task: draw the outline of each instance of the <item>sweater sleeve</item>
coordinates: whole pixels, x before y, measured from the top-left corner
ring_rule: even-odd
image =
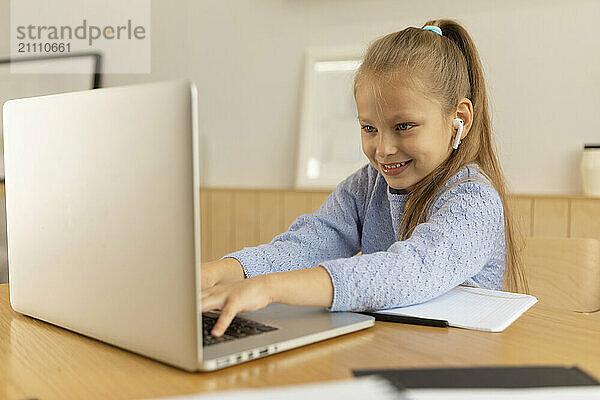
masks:
[[[300,215],[291,225],[288,231],[277,236],[268,244],[250,247],[224,256],[237,259],[241,263],[247,278],[263,274],[315,267],[323,261],[345,257],[351,257],[360,251],[361,244],[362,220],[364,220],[364,205],[368,190],[370,178],[368,172],[368,166],[365,166],[340,183],[315,214]]]
[[[435,202],[432,213],[427,221],[416,226],[410,238],[395,242],[385,251],[362,255],[357,257],[327,261],[321,264],[330,274],[335,289],[331,311],[357,311],[398,307],[421,303],[441,295],[480,272],[492,255],[504,230],[503,207],[499,195],[491,185],[478,182],[465,182],[447,190]]]

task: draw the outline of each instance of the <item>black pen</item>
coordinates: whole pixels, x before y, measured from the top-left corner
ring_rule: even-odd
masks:
[[[394,322],[399,323],[404,323],[408,324],[429,326],[436,327],[448,327],[449,325],[448,321],[444,320],[424,318],[418,317],[409,316],[392,314],[385,314],[373,312],[359,312],[362,314],[372,316],[378,321]]]

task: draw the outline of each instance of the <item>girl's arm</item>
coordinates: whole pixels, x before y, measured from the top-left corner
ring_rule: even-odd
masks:
[[[211,333],[215,336],[221,336],[236,315],[241,312],[254,311],[262,308],[273,302],[295,305],[330,307],[333,299],[333,286],[329,274],[324,267],[320,267],[261,275],[245,280],[218,285],[202,291],[202,311],[207,311],[215,309],[222,309],[220,316]]]
[[[241,280],[245,278],[243,269],[240,263],[235,258],[225,258],[220,260],[201,264],[201,285],[202,289],[209,288],[218,284],[227,283]]]
[[[269,273],[287,271],[318,266],[322,261],[353,256],[361,250],[362,223],[368,195],[372,189],[377,173],[372,166],[366,165],[339,184],[315,214],[301,215],[293,222],[288,231],[276,236],[270,243],[248,248],[227,255],[222,259],[235,258],[243,267],[244,274],[247,278]]]
[[[503,207],[500,197],[492,186],[478,182],[465,182],[445,191],[435,203],[427,222],[417,225],[409,239],[393,243],[387,250],[345,259],[325,261],[321,265],[329,271],[334,287],[334,295],[331,310],[336,311],[357,311],[398,307],[425,302],[440,295],[478,275],[482,287],[501,290],[505,265],[505,245]],[[480,274],[485,266],[485,274]]]
[[[474,182],[466,182],[444,193],[436,203],[437,207],[427,222],[417,226],[409,239],[401,242],[396,242],[386,251],[322,262],[320,267],[255,277],[231,284],[219,285],[203,292],[203,310],[222,309],[224,313],[213,330],[216,335],[222,334],[237,312],[257,310],[275,301],[288,304],[326,306],[335,311],[356,311],[396,307],[424,302],[440,295],[477,274],[488,262],[498,247],[502,245],[504,224],[502,203],[497,193],[491,186]],[[501,284],[503,271],[503,264],[496,272]]]

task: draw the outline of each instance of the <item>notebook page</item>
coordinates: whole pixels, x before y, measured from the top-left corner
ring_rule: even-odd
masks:
[[[492,332],[501,332],[538,301],[534,296],[508,292],[462,286],[458,286],[445,294],[424,303],[399,308],[380,310],[380,313],[412,316],[424,318],[447,320],[450,326]]]

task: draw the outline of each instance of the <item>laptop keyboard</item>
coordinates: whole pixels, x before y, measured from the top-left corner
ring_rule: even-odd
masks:
[[[239,317],[235,317],[230,325],[225,332],[223,336],[219,337],[213,337],[210,333],[216,322],[219,316],[218,312],[209,311],[209,312],[202,313],[203,331],[203,346],[207,346],[259,334],[272,331],[279,329],[277,328],[254,321]]]

